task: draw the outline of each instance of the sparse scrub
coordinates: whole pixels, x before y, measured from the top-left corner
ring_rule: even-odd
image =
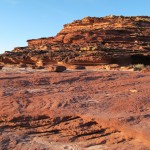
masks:
[[[144,64],[137,64],[133,66],[135,72],[136,71],[140,71],[145,68]]]

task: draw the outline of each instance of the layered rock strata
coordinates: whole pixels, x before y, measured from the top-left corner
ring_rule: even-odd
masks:
[[[67,63],[74,64],[94,65],[104,63],[116,63],[121,65],[141,63],[150,64],[150,17],[146,16],[131,17],[115,16],[109,16],[100,18],[94,17],[86,17],[81,20],[77,20],[69,24],[64,25],[64,29],[63,29],[54,37],[27,40],[29,46],[25,47],[20,47],[14,48],[13,52],[6,52],[0,56],[0,61],[4,63],[16,64],[20,63],[24,63],[35,64],[39,61],[41,61],[45,64],[62,61]]]

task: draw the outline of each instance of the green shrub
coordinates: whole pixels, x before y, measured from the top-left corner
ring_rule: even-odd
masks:
[[[133,66],[135,72],[136,71],[140,71],[146,67],[142,64],[137,64]]]

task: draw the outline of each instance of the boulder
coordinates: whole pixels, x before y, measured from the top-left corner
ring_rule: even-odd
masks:
[[[52,65],[53,66],[48,66],[48,70],[51,72],[62,72],[66,70],[66,67],[64,66]]]

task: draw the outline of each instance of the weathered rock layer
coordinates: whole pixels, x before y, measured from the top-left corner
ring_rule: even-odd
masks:
[[[36,64],[39,60],[43,62],[43,64],[49,64],[49,63],[62,61],[67,63],[76,64],[84,64],[86,65],[91,64],[95,65],[101,63],[117,63],[122,65],[129,64],[140,63],[149,64],[150,56],[150,17],[146,16],[131,17],[115,16],[109,16],[105,17],[98,18],[94,17],[86,17],[81,20],[77,20],[69,24],[64,25],[64,29],[63,29],[54,37],[43,38],[37,39],[28,40],[28,47],[19,47],[15,48],[12,52],[7,52],[0,56],[0,61],[4,63],[8,63],[12,64],[23,63]]]
[[[11,149],[18,150],[29,150],[34,149],[45,150],[65,150],[69,149],[80,150],[150,150],[150,102],[150,90],[149,86],[150,80],[150,73],[133,72],[109,71],[98,72],[92,71],[74,71],[59,73],[60,74],[54,72],[50,73],[46,71],[34,72],[26,68],[26,72],[1,70],[0,75],[0,132],[0,149],[3,150]]]

